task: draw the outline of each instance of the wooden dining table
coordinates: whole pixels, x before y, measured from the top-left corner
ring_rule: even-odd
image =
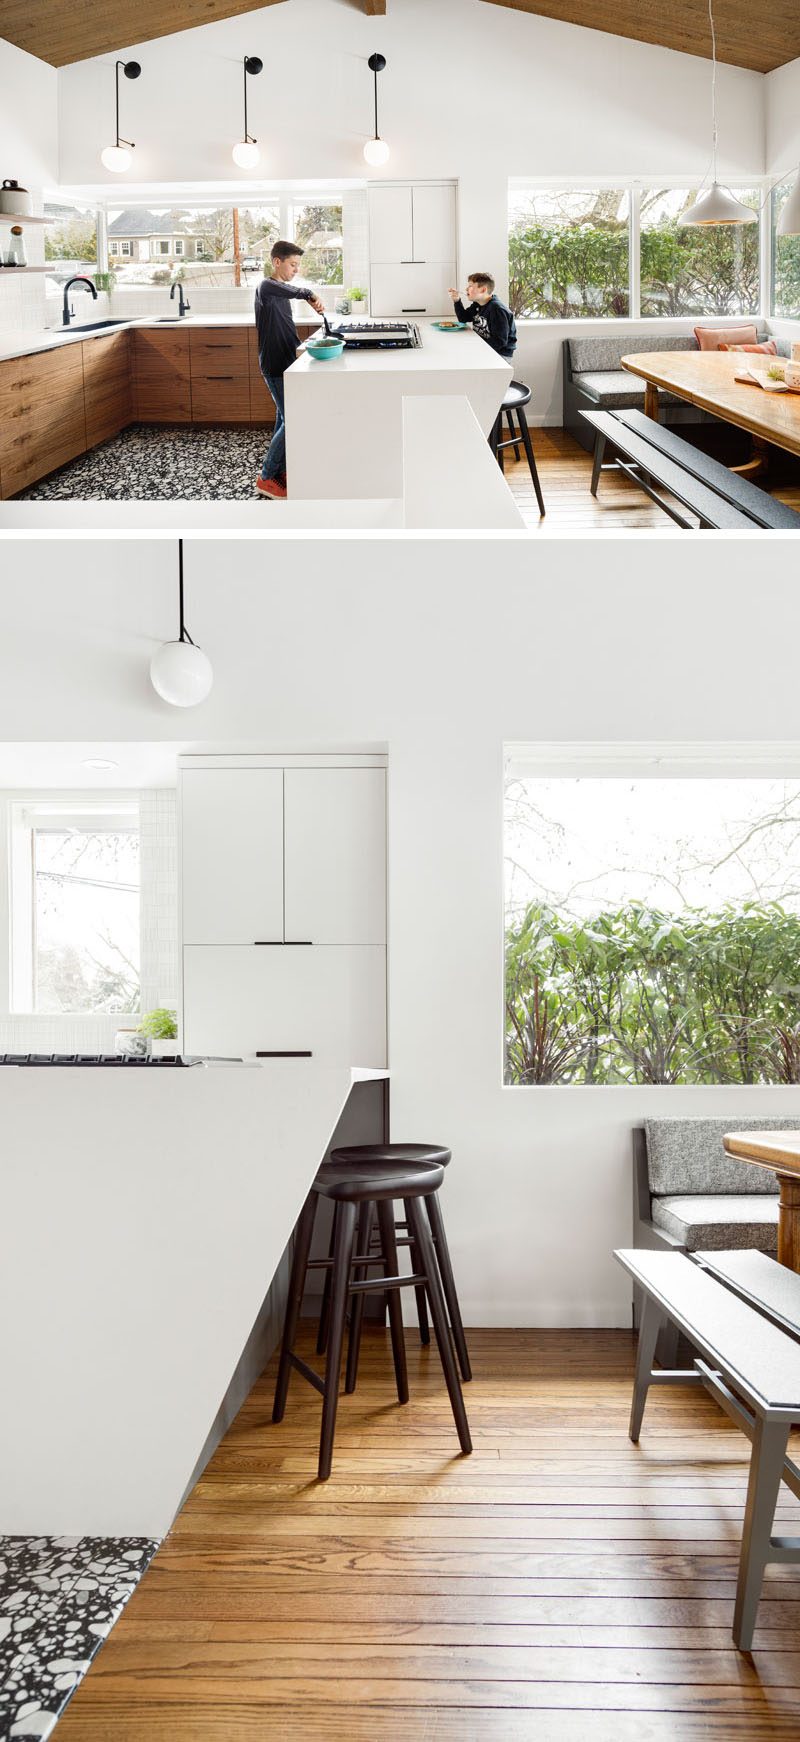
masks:
[[[731,1132],[724,1136],[724,1148],[729,1155],[739,1160],[774,1171],[778,1179],[780,1191],[777,1258],[779,1262],[795,1272],[800,1272],[800,1129],[796,1130]]]
[[[645,380],[645,414],[658,420],[660,391],[668,391],[716,417],[740,427],[752,436],[759,465],[763,468],[768,445],[772,444],[800,457],[800,392],[769,392],[756,385],[736,381],[735,374],[744,367],[767,368],[770,358],[759,354],[705,351],[670,351],[628,355],[621,359],[622,367]]]

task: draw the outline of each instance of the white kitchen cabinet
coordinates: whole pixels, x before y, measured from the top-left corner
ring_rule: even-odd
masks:
[[[456,256],[456,191],[454,183],[419,183],[412,187],[412,258],[416,263],[452,262]]]
[[[228,768],[185,768],[181,777],[182,941],[192,945],[252,944],[258,940],[283,940],[283,771],[279,768]]]
[[[285,939],[324,945],[384,945],[386,934],[385,842],[386,838],[385,771],[381,768],[287,768],[284,777]]]
[[[396,185],[381,184],[369,188],[368,197],[370,258],[373,264],[393,263],[413,257],[412,184]]]
[[[453,304],[448,294],[449,287],[456,284],[456,269],[454,260],[444,263],[373,266],[371,273],[371,312],[380,317],[402,317],[410,319],[452,317]]]
[[[194,947],[184,949],[184,1048],[187,1053],[255,1059],[258,1054],[310,1054],[313,1062],[325,1065],[344,1064],[383,1069],[386,1062],[386,985],[385,950],[381,947]]]

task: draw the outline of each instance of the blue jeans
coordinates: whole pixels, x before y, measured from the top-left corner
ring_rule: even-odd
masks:
[[[284,380],[283,375],[264,377],[275,404],[276,414],[274,430],[264,460],[261,474],[262,478],[283,481],[285,477],[286,464],[285,455],[285,423]]]

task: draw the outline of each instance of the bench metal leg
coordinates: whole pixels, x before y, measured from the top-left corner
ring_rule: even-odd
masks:
[[[597,497],[607,438],[599,429],[596,434],[590,490],[593,496]]]
[[[750,1651],[766,1563],[775,1556],[771,1552],[771,1539],[775,1512],[788,1441],[789,1424],[757,1418],[753,1425],[752,1449],[733,1625],[734,1644],[742,1651]]]
[[[665,1317],[651,1297],[647,1296],[644,1301],[639,1332],[637,1355],[629,1430],[629,1437],[634,1443],[638,1443],[646,1400],[651,1378],[656,1342]]]

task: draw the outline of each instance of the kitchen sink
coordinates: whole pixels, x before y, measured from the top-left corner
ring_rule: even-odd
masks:
[[[74,334],[92,332],[119,327],[128,324],[127,319],[107,319],[92,323],[70,325],[60,330],[63,334]]]

